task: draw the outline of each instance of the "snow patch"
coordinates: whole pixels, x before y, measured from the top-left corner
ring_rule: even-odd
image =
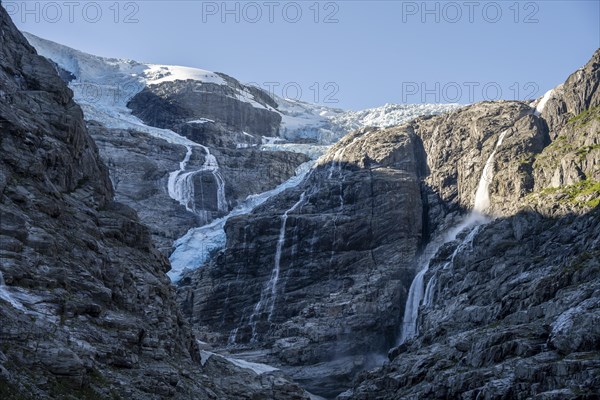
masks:
[[[204,124],[210,122],[210,123],[214,123],[216,121],[209,119],[205,118],[201,118],[201,119],[189,121],[186,122],[189,124]]]
[[[213,72],[200,69],[180,66],[176,66],[152,64],[145,64],[145,69],[143,74],[148,85],[159,84],[165,82],[172,82],[178,80],[183,81],[188,80],[192,80],[221,85],[227,85],[226,81],[221,77]]]
[[[251,370],[258,375],[262,375],[262,374],[279,370],[280,369],[264,364],[249,362],[244,360],[227,357],[223,357],[229,361],[233,364],[241,368]]]

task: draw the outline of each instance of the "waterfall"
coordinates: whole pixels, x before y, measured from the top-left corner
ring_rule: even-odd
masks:
[[[429,281],[425,290],[425,293],[423,301],[423,306],[428,307],[433,301],[434,289],[437,283],[437,277],[434,275]]]
[[[498,148],[502,143],[506,134],[509,132],[506,130],[501,133],[494,149],[485,164],[484,167],[475,196],[474,210],[483,213],[490,207],[489,185],[493,179],[494,172],[493,169],[494,158]]]
[[[509,130],[505,130],[500,134],[494,149],[486,162],[476,191],[473,209],[469,215],[444,234],[439,236],[430,242],[426,247],[418,262],[418,272],[410,286],[404,313],[399,344],[401,344],[418,335],[418,328],[417,324],[420,305],[428,306],[432,304],[435,286],[437,282],[435,275],[429,280],[424,290],[424,278],[429,269],[431,260],[443,245],[455,240],[457,235],[465,229],[471,229],[471,231],[453,253],[451,260],[445,267],[452,263],[456,254],[464,248],[465,243],[471,243],[478,230],[478,227],[490,221],[484,214],[490,206],[489,185],[493,178],[493,170],[494,158],[498,148],[502,143]]]
[[[228,339],[228,345],[235,345],[236,343],[237,334],[239,329],[238,326],[231,331],[229,336]]]
[[[197,144],[195,145],[185,145],[187,151],[184,159],[180,162],[180,166],[179,170],[171,172],[168,181],[168,192],[170,197],[177,201],[186,208],[186,210],[203,217],[206,221],[208,216],[203,203],[198,211],[195,201],[195,195],[194,176],[205,171],[211,171],[217,185],[217,207],[218,211],[227,211],[227,201],[225,195],[225,183],[219,171],[219,166],[217,160],[207,147],[202,145]],[[187,166],[193,152],[193,147],[199,147],[203,149],[205,153],[205,160],[203,165],[197,170],[186,172]]]
[[[250,322],[252,326],[252,338],[256,339],[256,327],[257,319],[264,309],[268,306],[269,313],[267,319],[270,323],[276,302],[277,292],[277,287],[280,271],[280,263],[284,245],[285,243],[285,232],[289,213],[294,211],[304,203],[305,199],[305,192],[303,192],[296,203],[282,215],[279,235],[276,248],[273,271],[272,269],[270,280],[262,291],[260,300],[256,305],[250,318]]]
[[[201,266],[209,259],[212,252],[217,251],[225,246],[226,238],[224,227],[227,221],[232,217],[247,214],[266,201],[270,198],[280,193],[289,188],[298,186],[309,173],[314,162],[310,161],[299,166],[296,170],[296,175],[269,191],[254,195],[248,196],[246,200],[230,211],[226,216],[216,219],[209,224],[199,227],[190,229],[184,236],[175,241],[174,245],[175,249],[170,257],[172,269],[167,273],[173,282],[178,281],[186,270],[192,270]]]
[[[540,116],[544,109],[546,104],[550,99],[553,96],[555,89],[551,89],[546,92],[542,98],[535,101],[530,104],[531,107],[534,107],[534,115],[539,116]],[[561,87],[563,85],[559,85],[557,88]]]

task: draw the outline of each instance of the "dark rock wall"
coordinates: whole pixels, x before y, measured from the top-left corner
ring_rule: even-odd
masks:
[[[226,399],[261,398],[308,399],[306,393],[279,373],[256,373],[223,359],[216,368],[213,361],[201,366],[197,343],[178,310],[174,290],[165,274],[169,268],[168,261],[153,247],[148,229],[139,222],[135,210],[115,201],[107,167],[100,159],[97,148],[87,131],[81,109],[72,101],[72,94],[59,77],[53,65],[43,57],[39,57],[11,22],[4,8],[0,7],[0,356],[0,399],[165,399]],[[231,384],[236,376],[243,377],[234,388]]]
[[[586,66],[571,76],[555,93],[540,116],[526,103],[508,101],[479,103],[441,116],[419,118],[400,127],[382,130],[366,129],[348,135],[331,149],[301,186],[267,202],[253,214],[233,219],[227,225],[227,248],[208,267],[188,276],[178,293],[185,313],[205,339],[255,358],[281,365],[314,392],[328,396],[342,389],[360,370],[369,367],[369,357],[395,344],[408,288],[417,268],[415,258],[430,238],[443,232],[473,208],[476,192],[487,160],[496,149],[489,186],[491,205],[487,212],[502,218],[486,227],[488,240],[477,241],[479,255],[488,261],[475,260],[461,265],[467,271],[454,278],[443,275],[443,289],[449,294],[438,301],[449,306],[422,323],[432,326],[457,310],[468,309],[453,329],[466,329],[468,317],[478,324],[496,318],[509,290],[543,291],[539,283],[526,290],[517,282],[498,296],[487,297],[487,309],[478,309],[477,300],[512,276],[516,268],[494,269],[499,276],[482,278],[480,286],[468,285],[472,268],[484,269],[503,262],[503,250],[510,253],[511,261],[522,273],[554,264],[554,255],[536,239],[538,223],[550,230],[548,238],[561,237],[560,223],[570,224],[567,214],[582,215],[576,224],[590,241],[580,243],[583,250],[561,249],[567,255],[561,262],[563,266],[573,264],[579,251],[588,252],[596,245],[593,215],[585,216],[597,203],[599,163],[597,108],[598,51]],[[303,201],[288,214],[275,296],[263,293],[270,290],[284,213],[303,197]],[[380,391],[370,395],[368,378],[358,391],[369,399],[384,394],[392,397],[411,392],[397,391],[412,375],[405,376],[389,393],[385,392],[387,374],[377,384]],[[262,297],[269,303],[275,297],[272,313],[261,307],[254,311]],[[429,351],[433,352],[447,337],[442,331]],[[485,340],[485,331],[476,331],[469,341]],[[577,236],[569,236],[564,243],[576,244]],[[444,254],[449,257],[455,249],[447,245]],[[526,262],[532,254],[538,254],[536,263]],[[523,211],[532,217],[513,217]],[[496,148],[499,138],[504,133],[503,143]],[[484,376],[474,374],[479,384]],[[489,351],[482,343],[477,350]],[[563,380],[559,385],[576,385]],[[433,355],[445,361],[443,353]],[[416,383],[420,370],[414,369]]]

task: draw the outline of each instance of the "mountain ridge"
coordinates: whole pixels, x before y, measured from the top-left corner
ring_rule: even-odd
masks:
[[[136,65],[81,55],[53,63],[39,56],[0,8],[0,117],[2,157],[0,168],[0,318],[0,395],[4,398],[97,398],[306,399],[318,396],[342,399],[508,399],[593,399],[600,390],[600,253],[600,49],[563,83],[532,103],[516,101],[482,102],[439,115],[417,117],[399,105],[350,114],[332,112],[331,119],[312,118],[320,106],[280,102],[223,74],[158,65],[138,72]],[[183,267],[171,272],[176,287],[167,278],[172,242],[191,253],[181,257]],[[144,70],[155,84],[143,84],[119,98],[123,87]],[[294,130],[285,132],[285,117],[302,117]],[[100,97],[86,95],[86,83],[101,89]],[[338,140],[331,123],[342,130],[357,128]],[[67,70],[70,60],[81,64]]]

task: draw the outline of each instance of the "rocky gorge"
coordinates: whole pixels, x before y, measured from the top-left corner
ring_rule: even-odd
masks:
[[[466,106],[391,107],[359,113],[343,111],[283,100],[221,73],[92,56],[18,31],[0,6],[0,144],[2,155],[0,166],[0,399],[52,398],[313,399],[594,399],[600,394],[600,93],[600,49],[562,84],[537,100],[484,102]],[[89,98],[89,86],[99,89],[100,96]]]

